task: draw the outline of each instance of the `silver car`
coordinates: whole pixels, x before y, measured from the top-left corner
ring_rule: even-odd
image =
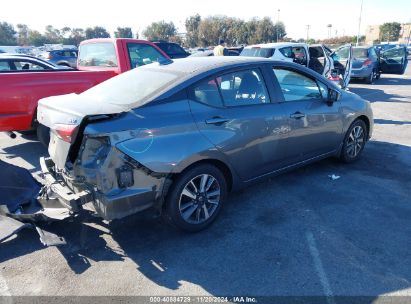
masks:
[[[151,207],[155,208],[172,224],[186,231],[198,231],[208,226],[216,219],[230,191],[238,190],[260,180],[321,159],[334,156],[345,162],[358,160],[373,129],[373,116],[369,102],[352,93],[341,90],[314,71],[296,64],[260,58],[234,57],[211,57],[207,58],[187,58],[150,64],[117,76],[82,93],[45,98],[39,102],[38,121],[51,129],[50,158],[41,160],[47,183],[42,203],[51,206],[50,199],[75,211],[85,203],[92,202],[96,212],[106,220],[118,219]]]

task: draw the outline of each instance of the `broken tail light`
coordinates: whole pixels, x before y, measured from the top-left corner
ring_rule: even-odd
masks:
[[[367,59],[363,62],[363,66],[367,66],[372,64],[372,61],[369,59]]]
[[[76,133],[78,125],[57,124],[56,124],[54,129],[58,137],[64,141],[70,143],[72,143]]]

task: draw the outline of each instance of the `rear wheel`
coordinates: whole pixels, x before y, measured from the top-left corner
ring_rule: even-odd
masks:
[[[48,147],[50,140],[50,129],[47,127],[41,124],[38,124],[36,130],[38,140],[46,147]]]
[[[374,71],[372,71],[369,76],[365,78],[365,82],[368,84],[373,84],[374,80]]]
[[[360,158],[362,152],[366,142],[367,138],[368,130],[366,125],[364,121],[359,119],[354,121],[348,130],[345,137],[341,153],[340,158],[343,162],[349,163],[355,161]]]
[[[178,228],[190,232],[196,232],[207,228],[216,219],[227,196],[227,182],[222,172],[214,166],[207,164],[203,164],[194,167],[183,173],[177,179],[173,184],[166,199],[165,211],[165,215],[168,221]]]

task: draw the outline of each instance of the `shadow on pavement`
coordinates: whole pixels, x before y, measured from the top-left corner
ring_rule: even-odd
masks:
[[[365,85],[362,87],[351,87],[350,90],[354,93],[359,95],[365,99],[371,102],[387,102],[407,103],[409,102],[405,99],[410,98],[408,91],[408,95],[404,94],[394,94],[386,93],[384,90],[376,88],[376,85],[388,85],[403,86],[407,86],[411,85],[411,78],[386,78],[382,78],[376,81],[374,85]],[[358,81],[354,81],[351,83],[361,83]]]
[[[411,121],[398,121],[394,120],[378,119],[374,119],[374,123],[379,124],[384,124],[401,125],[406,125],[411,124]]]
[[[3,153],[7,154],[6,159],[20,158],[31,164],[35,168],[39,168],[39,157],[48,155],[47,148],[43,146],[40,142],[37,141],[35,135],[22,135],[22,137],[29,140],[34,140],[30,141],[3,148],[2,147]],[[28,170],[31,171],[36,171],[39,169]]]
[[[178,290],[183,282],[195,284],[213,295],[243,294],[255,296],[275,295],[290,296],[302,295],[309,296],[323,295],[326,291],[325,281],[334,295],[348,295],[375,296],[411,287],[411,226],[409,222],[411,215],[411,147],[383,142],[371,141],[366,147],[363,157],[356,163],[345,165],[331,159],[294,171],[236,193],[232,194],[220,217],[210,229],[196,234],[181,233],[164,224],[160,219],[141,214],[107,224],[95,219],[86,224],[76,220],[71,223],[55,223],[49,226],[49,230],[59,234],[67,239],[69,245],[60,249],[72,271],[79,274],[91,267],[90,261],[120,261],[126,258],[131,259],[136,265],[136,270],[156,284],[174,290]],[[0,262],[43,249],[34,232],[24,231],[16,238],[0,245]],[[104,240],[110,236],[120,248],[110,248]],[[329,178],[330,173],[338,175],[341,179],[333,180]]]

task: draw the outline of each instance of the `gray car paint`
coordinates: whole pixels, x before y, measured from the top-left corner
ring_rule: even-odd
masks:
[[[320,75],[308,69],[292,63],[275,62],[264,59],[215,57],[211,58],[191,58],[176,60],[173,64],[157,67],[161,69],[176,69],[184,75],[181,79],[140,107],[129,109],[116,107],[106,104],[96,107],[85,101],[73,104],[63,101],[66,97],[61,97],[60,103],[52,106],[60,97],[40,101],[39,121],[49,126],[62,120],[78,124],[87,116],[115,113],[119,115],[86,125],[77,157],[73,160],[56,158],[56,154],[67,156],[68,151],[66,143],[56,139],[54,157],[59,163],[54,174],[62,175],[68,186],[76,192],[86,190],[94,192],[94,205],[98,213],[105,219],[120,218],[152,206],[161,206],[165,194],[172,180],[173,175],[200,161],[211,161],[227,171],[231,188],[238,189],[253,181],[332,155],[338,155],[346,132],[353,121],[362,115],[369,126],[369,137],[372,133],[373,120],[370,104],[354,94],[340,90]],[[235,69],[256,66],[262,69],[272,103],[252,106],[219,109],[210,107],[188,99],[184,89],[199,80]],[[272,72],[273,65],[297,70],[318,80],[339,93],[339,100],[331,103],[321,99],[308,102],[284,103]],[[132,163],[135,184],[127,189],[119,189],[115,170]],[[205,125],[204,120],[216,116],[227,116],[228,122],[222,125]],[[297,121],[289,115],[295,111],[307,114],[304,118]],[[87,141],[98,139],[93,145]],[[100,138],[110,139],[105,141]]]

